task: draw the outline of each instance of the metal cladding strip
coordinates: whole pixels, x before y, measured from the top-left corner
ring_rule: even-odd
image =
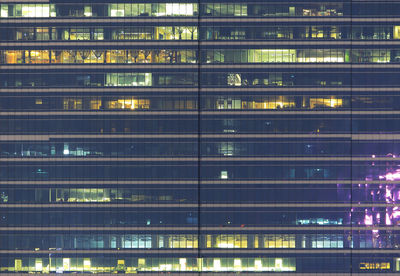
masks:
[[[157,162],[168,161],[173,161],[180,162],[191,161],[195,162],[199,158],[187,157],[82,157],[76,156],[78,157],[18,157],[0,158],[0,162],[71,162],[81,161],[84,162],[91,162],[96,161],[100,162],[105,161],[121,162],[134,161],[141,161],[146,162],[153,161]],[[384,157],[379,157],[375,158],[369,157],[357,157],[353,158],[349,157],[277,157],[258,157],[254,158],[244,157],[226,157],[222,156],[220,157],[203,157],[199,160],[206,162],[223,162],[252,161],[258,162],[269,161],[271,162],[276,161],[291,161],[295,162],[304,161],[377,161],[391,161],[398,160],[398,158]]]
[[[1,18],[0,23],[6,23],[10,24],[15,23],[25,23],[23,24],[42,23],[78,23],[82,24],[89,23],[126,23],[159,23],[160,21],[164,23],[192,23],[197,24],[198,22],[203,23],[243,23],[247,22],[264,23],[302,23],[300,22],[309,23],[331,23],[342,22],[365,23],[369,23],[373,22],[376,23],[383,22],[381,23],[393,22],[395,23],[400,22],[400,17],[378,17],[374,18],[370,17],[354,17],[345,16],[341,17],[272,17],[253,17],[249,18],[245,17],[219,18],[215,17],[216,18],[210,17],[206,18],[202,17],[199,19],[196,17],[177,17],[173,18],[163,17],[164,18],[156,17],[144,17],[140,18],[130,17],[118,17],[96,18],[91,17],[71,18],[54,17],[44,18]],[[27,0],[8,0],[7,2],[45,2],[42,0],[37,1]]]
[[[114,46],[119,46],[117,47],[126,46],[132,47],[149,46],[162,46],[166,47],[173,46],[196,46],[197,49],[198,42],[193,40],[183,40],[175,41],[171,40],[167,41],[128,41],[114,40],[106,41],[96,40],[92,41],[88,40],[87,41],[81,40],[76,41],[70,40],[64,41],[30,41],[8,42],[0,42],[0,47],[33,47],[38,46],[42,48],[45,47],[61,46],[68,47],[72,46],[76,48],[77,47],[82,46],[86,47],[91,46],[98,47],[103,46],[108,48]]]
[[[70,46],[77,47],[90,47],[88,46],[98,47],[102,46],[106,47],[119,46],[117,47],[125,46],[136,47],[145,46],[161,46],[165,47],[176,46],[197,46],[198,42],[194,40],[166,40],[161,42],[159,41],[140,41],[130,40],[132,41],[116,40],[105,41],[97,40],[86,41],[82,40],[78,41],[70,40],[64,41],[30,41],[8,42],[0,42],[0,47],[8,48],[15,47],[33,47],[37,46],[42,48],[45,47],[55,47],[59,46],[70,47]],[[209,41],[199,41],[200,45],[205,46],[278,46],[282,47],[287,46],[296,46],[300,45],[317,47],[329,45],[338,46],[372,46],[376,47],[383,46],[398,46],[398,41],[392,41],[381,40],[371,41],[362,41],[340,40],[332,41],[316,40],[312,41],[308,40],[299,40],[293,41],[283,40],[279,41],[273,40],[268,41],[262,40],[245,40],[227,41],[223,40]]]
[[[400,69],[400,64],[396,63],[389,63],[385,64],[377,63],[368,63],[364,64],[350,63],[254,63],[232,64],[228,63],[224,64],[219,63],[191,64],[178,63],[174,64],[165,63],[153,64],[132,64],[128,63],[114,64],[104,63],[106,64],[76,64],[73,63],[69,64],[10,64],[2,65],[0,69],[9,71],[16,70],[45,70],[66,69],[70,70],[83,69],[89,70],[90,69],[166,69],[186,70],[191,69],[195,70],[199,67],[202,69],[255,69],[277,69],[281,68],[286,69],[333,69],[337,68],[352,69]]]
[[[36,134],[20,134],[16,135],[0,135],[0,141],[47,141],[51,139],[90,139],[94,138],[98,139],[125,138],[129,139],[134,138],[142,139],[153,138],[151,139],[158,138],[162,139],[165,138],[175,138],[180,139],[184,138],[191,139],[199,137],[195,134],[48,134],[44,135]],[[297,134],[288,133],[286,134],[249,134],[227,133],[222,134],[202,134],[201,139],[210,138],[288,138],[286,139],[294,138],[313,138],[317,139],[326,138],[347,138],[353,140],[400,140],[400,134],[352,134],[348,133],[336,134],[323,134],[319,133]]]
[[[72,63],[70,64],[17,64],[11,65],[9,64],[5,65],[1,65],[0,70],[19,70],[23,69],[30,70],[50,70],[61,69],[76,70],[80,69],[84,70],[95,69],[148,69],[184,69],[186,70],[191,69],[196,70],[199,66],[195,64],[171,64],[167,63],[165,64],[161,63],[157,64],[132,64],[128,63],[114,64],[104,63],[106,64],[79,64]]]
[[[177,17],[173,18],[163,17],[162,19],[158,17],[152,17],[130,18],[126,17],[126,18],[117,17],[97,18],[90,17],[70,18],[55,17],[43,18],[1,18],[0,23],[5,24],[5,23],[10,24],[43,24],[53,24],[55,23],[60,24],[64,23],[69,24],[79,23],[77,24],[95,23],[100,24],[123,23],[160,23],[161,20],[163,24],[164,23],[189,23],[198,24],[198,18],[188,17]],[[26,1],[37,2],[34,0],[24,0]],[[22,1],[14,0],[20,2]]]
[[[235,227],[229,226],[207,227],[200,227],[200,231],[209,231],[236,232],[269,231],[346,231],[370,231],[377,230],[398,232],[400,229],[396,226],[328,226],[324,225],[312,226],[295,226],[289,225],[287,226],[278,226],[274,227],[270,226],[261,227],[251,226],[239,226]],[[27,226],[10,226],[8,227],[0,227],[0,231],[13,231],[17,232],[24,231],[39,231],[37,232],[46,231],[87,231],[91,232],[96,231],[169,231],[186,231],[197,232],[198,227],[172,227],[168,226],[152,227],[120,227],[122,226],[110,227],[99,226],[92,227],[68,226],[64,227],[46,226],[41,227]]]
[[[29,156],[27,157],[12,157],[0,158],[0,162],[78,162],[122,162],[163,162],[167,161],[176,162],[194,162],[198,161],[198,158],[192,157],[82,157],[78,156],[74,157],[65,156],[59,157],[41,157]],[[289,162],[316,161],[322,162],[323,161],[346,161],[359,162],[372,161],[376,162],[381,161],[396,161],[400,158],[386,157],[321,157],[317,156],[311,157],[258,157],[250,158],[252,157],[230,157],[223,156],[219,157],[201,157],[199,161],[208,162],[238,162],[242,161],[265,162],[276,162],[280,161]]]
[[[172,276],[192,276],[196,275],[221,276],[231,276],[234,274],[239,274],[239,271],[225,272],[200,272],[196,271],[190,272],[169,272],[171,271],[149,272],[147,271],[142,273],[148,276],[160,276],[160,274],[166,274]],[[302,276],[314,276],[318,275],[325,276],[347,276],[351,275],[358,276],[381,276],[383,273],[358,273],[352,272],[351,274],[347,273],[333,273],[319,272],[305,273],[283,272],[279,272],[278,275],[281,276],[291,276],[295,275]],[[276,276],[278,272],[246,272],[240,271],[240,276]],[[26,273],[19,273],[2,273],[2,276],[23,276],[28,274]],[[40,273],[41,276],[59,276],[59,273]],[[396,273],[385,272],[384,275],[387,276],[397,276],[400,274]],[[101,273],[102,276],[115,276],[115,273]],[[135,273],[141,273],[140,271]]]
[[[0,181],[0,185],[73,185],[142,185],[158,185],[162,184],[169,185],[171,184],[176,185],[197,185],[199,181],[191,180],[120,180],[116,181],[110,180],[61,180],[12,180],[5,181]],[[363,185],[368,184],[390,184],[399,185],[400,181],[382,180],[373,180],[369,181],[363,180],[290,180],[202,180],[200,184],[225,185],[259,184],[278,185],[287,184],[291,185],[300,184],[316,184],[320,185],[327,184],[327,185],[334,184],[359,184]]]
[[[79,92],[83,93],[87,92],[112,93],[113,96],[118,92],[131,92],[129,93],[140,92],[146,93],[155,92],[163,92],[167,93],[172,92],[182,93],[186,92],[191,93],[197,93],[199,89],[190,87],[181,88],[155,87],[129,87],[107,86],[105,87],[61,87],[53,88],[43,87],[39,88],[35,87],[29,88],[0,88],[0,93],[60,93]],[[377,93],[384,92],[395,92],[394,96],[400,91],[400,87],[378,87],[374,88],[368,87],[358,87],[352,88],[347,86],[333,87],[292,87],[284,86],[280,87],[270,86],[264,87],[232,87],[228,88],[214,87],[201,87],[201,92],[213,93],[224,92],[222,93],[233,92],[243,92],[247,93],[256,92],[308,92],[333,92],[337,93],[344,92],[373,92]],[[332,110],[327,110],[324,112],[332,112]],[[371,110],[371,112],[376,112],[376,110]]]
[[[112,250],[101,249],[91,250],[82,250],[78,249],[74,250],[40,250],[36,251],[32,250],[0,250],[0,254],[50,254],[55,255],[60,254],[135,254],[150,255],[154,254],[158,255],[169,254],[197,254],[199,250],[202,255],[213,254],[235,255],[239,253],[242,254],[312,254],[382,254],[380,255],[389,254],[399,254],[398,249],[381,249],[377,250],[371,249],[308,249],[279,249],[275,248],[267,249],[232,249],[228,250],[220,249],[190,249],[183,248],[179,249],[154,249],[136,250],[132,249]]]
[[[361,111],[339,110],[334,111],[330,110],[325,111],[319,110],[260,110],[234,110],[236,111],[226,110],[210,111],[202,111],[202,115],[247,115],[251,116],[258,115],[284,115],[288,116],[297,115],[371,115],[369,116],[378,115],[400,115],[400,110]],[[155,111],[151,110],[145,111],[135,111],[131,110],[123,111],[106,111],[90,110],[88,111],[34,111],[28,112],[24,111],[0,112],[0,116],[66,116],[64,115],[73,116],[97,116],[112,115],[119,116],[123,115],[130,116],[144,116],[167,115],[177,115],[175,116],[190,115],[194,116],[198,113],[195,111],[184,110],[180,111]]]
[[[107,93],[108,92],[114,95],[118,92],[127,92],[131,93],[138,92],[148,93],[155,92],[163,92],[168,93],[172,92],[179,93],[186,93],[184,92],[193,93],[197,93],[197,89],[190,87],[181,88],[155,87],[128,87],[108,86],[103,87],[77,87],[73,88],[69,87],[63,87],[51,88],[47,87],[35,88],[0,88],[0,93],[61,93],[78,92],[82,93],[89,92]]]
[[[87,202],[88,203],[74,202],[65,203],[59,202],[61,203],[33,203],[14,203],[0,204],[0,208],[78,208],[196,208],[200,205],[201,208],[294,208],[294,209],[303,207],[314,208],[350,208],[379,207],[383,208],[390,207],[400,207],[400,204],[370,203],[357,204],[353,203],[328,203],[324,202],[318,203],[241,203],[237,204],[223,203],[209,203],[211,204],[204,203],[200,204],[186,203],[159,203],[155,204],[149,203],[138,204],[126,203],[109,203]]]

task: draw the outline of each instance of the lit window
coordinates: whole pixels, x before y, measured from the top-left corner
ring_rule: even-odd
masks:
[[[242,85],[241,74],[228,74],[227,79],[227,84],[230,86],[240,86]]]
[[[166,6],[166,16],[193,16],[194,14],[194,4],[186,3],[167,3]]]
[[[84,16],[87,17],[91,17],[92,15],[92,7],[89,5],[85,5],[84,8]]]
[[[180,271],[186,271],[186,262],[187,264],[186,258],[180,258],[179,261],[180,267]]]
[[[36,258],[35,261],[35,271],[42,271],[43,267],[42,259],[40,258]]]
[[[228,179],[228,172],[226,171],[221,171],[220,174],[220,179]]]
[[[69,258],[63,258],[63,270],[65,271],[69,271],[70,269],[70,263],[71,259]]]
[[[236,271],[242,270],[242,266],[241,259],[234,259],[234,270],[238,270]]]
[[[283,260],[281,259],[275,259],[275,268],[279,270],[282,270],[283,262]]]
[[[91,269],[91,260],[89,258],[85,258],[83,261],[83,268],[86,272],[87,271]]]
[[[220,271],[221,269],[221,260],[219,259],[214,259],[213,266],[215,271]]]
[[[8,17],[8,4],[1,4],[1,12],[0,14],[2,18],[4,18]]]
[[[16,272],[21,271],[22,269],[22,260],[20,259],[15,259],[15,260],[14,264],[15,263],[14,267]]]
[[[400,39],[400,26],[394,26],[393,29],[393,38],[396,39]]]
[[[335,108],[342,107],[343,105],[343,99],[333,98],[310,98],[310,107],[311,109],[318,108]]]

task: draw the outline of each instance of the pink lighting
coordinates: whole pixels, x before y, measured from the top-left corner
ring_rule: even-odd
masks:
[[[392,173],[387,173],[387,174],[383,176],[379,176],[379,179],[385,179],[390,181],[399,180],[400,180],[400,171],[396,170],[396,172]]]
[[[351,221],[353,212],[364,211],[364,215],[360,217],[355,216],[356,221],[354,223],[367,226],[382,225],[383,224],[388,226],[393,225],[400,225],[400,206],[395,206],[400,204],[400,184],[394,183],[392,181],[400,181],[400,163],[398,164],[391,164],[379,174],[372,174],[365,177],[365,182],[361,184],[358,183],[351,187],[358,191],[351,196],[351,201],[356,209],[351,208],[349,215]],[[380,248],[385,246],[384,238],[380,236],[380,230],[372,230],[374,234],[373,240],[377,248]],[[363,204],[366,202],[385,204],[387,208],[383,208],[378,205],[360,209],[356,204]],[[372,181],[377,179],[378,176],[380,183],[369,182],[368,178]],[[397,158],[397,156],[393,154],[388,154],[387,157]],[[372,155],[372,158],[374,158],[379,155]],[[373,161],[369,164],[372,167]]]
[[[391,221],[388,213],[386,213],[386,225],[392,225],[392,222]]]
[[[393,211],[392,216],[392,218],[400,218],[400,212],[398,209],[397,211]]]
[[[387,186],[386,188],[386,192],[385,194],[386,202],[389,202],[387,203],[391,202],[392,196],[391,191]]]
[[[367,225],[373,225],[373,219],[372,215],[365,214],[367,215],[365,215],[364,224]]]

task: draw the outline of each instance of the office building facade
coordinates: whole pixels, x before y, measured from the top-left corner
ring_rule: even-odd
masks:
[[[87,273],[208,274],[319,274],[332,273],[336,275],[385,273],[396,274],[400,271],[400,96],[400,1],[334,0],[297,1],[125,0],[1,0],[0,9],[0,273],[26,274]]]

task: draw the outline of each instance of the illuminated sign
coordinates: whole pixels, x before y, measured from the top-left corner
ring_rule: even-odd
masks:
[[[390,263],[388,262],[363,262],[359,264],[359,265],[360,270],[386,270],[390,269]]]

